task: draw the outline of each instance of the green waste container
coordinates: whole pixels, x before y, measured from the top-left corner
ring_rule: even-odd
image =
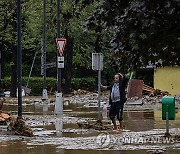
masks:
[[[166,113],[168,110],[168,114],[169,120],[175,120],[175,97],[169,96],[164,96],[162,99],[162,119],[165,120],[166,120]]]

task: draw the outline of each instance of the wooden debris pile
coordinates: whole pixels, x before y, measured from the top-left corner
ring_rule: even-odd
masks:
[[[16,119],[12,118],[9,125],[8,126],[8,131],[10,131],[14,132],[14,135],[18,135],[30,137],[34,136],[33,133],[32,129],[28,126],[26,125],[24,120],[22,118],[18,118]]]
[[[5,113],[1,113],[0,111],[0,125],[6,125],[8,121],[10,121],[11,118],[9,114]]]
[[[10,120],[10,115],[6,113],[3,113],[2,111],[3,103],[5,102],[5,98],[0,98],[0,125],[5,125],[8,123],[6,122]]]
[[[143,90],[151,93],[151,92],[155,90],[155,89],[147,85],[143,84]]]
[[[156,96],[161,96],[168,95],[170,94],[166,91],[162,91],[159,89],[154,89],[154,88],[147,85],[143,84],[143,91],[145,91],[149,94],[148,95],[153,97]]]
[[[0,125],[8,125],[8,126],[7,130],[10,131],[14,132],[15,135],[19,135],[24,136],[31,137],[33,136],[33,132],[31,128],[25,124],[24,120],[22,118],[18,118],[16,119],[12,118],[9,114],[5,113],[3,113],[1,109],[2,109],[3,104],[5,101],[4,97],[3,99],[0,99]]]

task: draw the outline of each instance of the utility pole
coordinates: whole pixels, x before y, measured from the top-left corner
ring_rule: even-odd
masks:
[[[57,0],[57,38],[60,38],[60,0]],[[58,75],[57,86],[57,92],[60,93],[61,91],[61,68],[57,68]],[[59,56],[59,52],[57,50],[57,58]]]
[[[61,85],[61,67],[59,67],[59,62],[61,59],[60,54],[57,49],[57,90],[55,104],[55,114],[63,114],[63,107],[62,100]],[[60,0],[57,0],[57,38],[60,38]]]
[[[22,49],[21,45],[22,47],[21,40],[21,31],[22,27],[21,22],[21,0],[17,0],[17,36],[18,34],[17,39],[17,49],[18,53],[17,56],[18,54],[17,59],[17,74],[18,90],[18,118],[22,118]]]
[[[45,88],[47,88],[46,85],[46,0],[43,0],[43,31],[42,46],[42,56],[41,63],[42,67],[41,69],[43,70],[40,70],[44,73],[42,73],[43,77],[43,94],[42,99],[43,101],[47,101],[48,99],[47,89]]]

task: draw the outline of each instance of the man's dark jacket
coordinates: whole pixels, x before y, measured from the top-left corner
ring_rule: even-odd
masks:
[[[120,99],[120,103],[124,103],[123,104],[126,102],[127,98],[126,99],[126,94],[125,90],[128,82],[128,79],[125,77],[124,77],[120,79],[119,84]],[[111,85],[107,87],[107,90],[110,90],[109,104],[113,103],[112,102],[111,96],[112,88],[114,84],[113,82]]]

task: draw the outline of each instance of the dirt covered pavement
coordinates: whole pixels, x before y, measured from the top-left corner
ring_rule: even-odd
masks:
[[[77,154],[85,153],[89,154],[90,153],[98,154],[102,152],[109,154],[119,153],[121,150],[124,153],[174,153],[179,153],[180,149],[180,112],[176,113],[176,119],[170,122],[170,131],[171,137],[164,137],[165,129],[165,121],[162,120],[161,115],[161,105],[160,98],[150,97],[143,98],[144,102],[143,105],[125,105],[124,112],[125,129],[122,131],[115,132],[110,129],[108,130],[102,130],[83,128],[79,127],[78,123],[96,122],[98,117],[97,106],[97,93],[89,93],[87,94],[78,94],[70,96],[64,96],[64,112],[62,116],[54,115],[54,95],[50,99],[50,104],[44,104],[36,101],[41,97],[23,97],[23,118],[28,126],[32,128],[35,137],[28,137],[13,135],[6,131],[6,125],[0,126],[0,153],[3,154],[15,153],[24,154],[24,153],[31,154],[35,153],[50,154],[60,153],[64,154],[79,153]],[[17,114],[17,99],[7,98],[2,108],[3,112],[10,113],[12,117],[16,118]],[[112,127],[111,122],[108,117],[108,113],[104,105],[106,103],[102,103],[101,108],[103,120],[110,128]],[[103,94],[102,98],[102,102],[107,102],[108,98],[108,94]],[[179,104],[175,105],[179,107]]]

